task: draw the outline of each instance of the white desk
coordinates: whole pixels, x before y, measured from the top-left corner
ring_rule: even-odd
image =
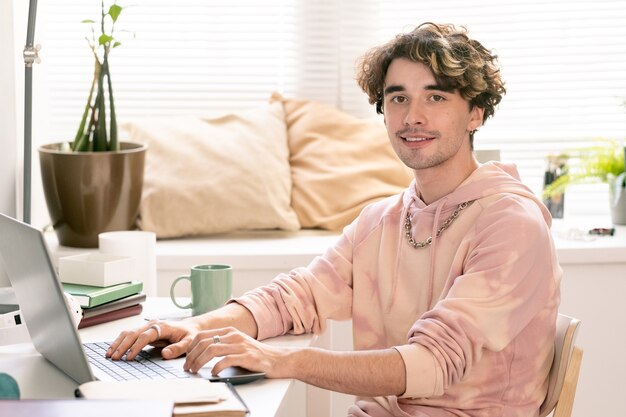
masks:
[[[0,346],[0,372],[6,372],[17,380],[23,399],[63,398],[73,398],[76,383],[48,362],[36,351],[31,343],[21,343],[12,345]],[[285,379],[264,379],[247,384],[237,386],[237,390],[251,411],[251,417],[273,417],[277,415],[294,381]],[[150,316],[177,311],[181,311],[171,305],[168,298],[149,299],[144,305],[144,313],[140,316],[136,316],[83,329],[79,331],[81,338],[84,342],[103,340],[111,340],[121,330],[138,326],[143,322],[143,316]],[[284,336],[267,341],[266,343],[287,346],[309,346],[314,340],[316,336],[310,335],[302,336]],[[303,416],[306,410],[302,409],[298,414]]]

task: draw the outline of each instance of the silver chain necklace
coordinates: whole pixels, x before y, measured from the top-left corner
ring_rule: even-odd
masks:
[[[433,239],[432,236],[428,237],[425,241],[419,242],[415,241],[411,233],[412,227],[410,216],[410,213],[407,209],[407,212],[404,227],[406,236],[408,240],[408,243],[416,249],[423,248],[431,244]],[[467,208],[472,205],[475,200],[472,200],[460,203],[451,215],[443,222],[442,226],[438,229],[436,233],[436,237],[439,237],[445,229],[449,227],[459,215],[461,211]]]

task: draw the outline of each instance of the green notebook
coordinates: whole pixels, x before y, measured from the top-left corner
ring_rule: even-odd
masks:
[[[90,308],[112,301],[138,293],[143,290],[143,283],[140,281],[129,282],[105,287],[100,287],[67,283],[62,283],[64,292],[71,294],[80,304],[84,308]]]

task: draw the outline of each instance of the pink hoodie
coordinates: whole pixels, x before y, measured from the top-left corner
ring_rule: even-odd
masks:
[[[359,404],[375,416],[535,416],[547,391],[547,376],[552,358],[561,273],[550,232],[551,217],[541,201],[521,183],[515,166],[490,162],[479,167],[454,192],[428,206],[423,203],[414,182],[404,193],[367,206],[352,224],[346,227],[339,241],[309,265],[278,276],[267,286],[250,292],[236,300],[251,311],[258,325],[260,339],[288,333],[323,332],[327,319],[352,319],[355,350],[394,348],[402,355],[407,370],[406,391],[403,395],[362,399]],[[432,245],[417,250],[409,245],[403,227],[407,209],[410,213],[413,239],[421,242],[433,235]],[[436,231],[461,203],[476,199],[437,239]]]

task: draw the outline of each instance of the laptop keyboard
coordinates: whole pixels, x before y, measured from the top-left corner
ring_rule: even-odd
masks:
[[[149,353],[141,351],[134,360],[130,361],[123,359],[118,361],[114,361],[104,356],[109,347],[109,343],[103,342],[95,343],[84,343],[83,346],[89,361],[92,365],[100,369],[115,379],[120,381],[138,379],[163,379],[188,378],[191,376],[182,370],[167,368],[151,360]]]

